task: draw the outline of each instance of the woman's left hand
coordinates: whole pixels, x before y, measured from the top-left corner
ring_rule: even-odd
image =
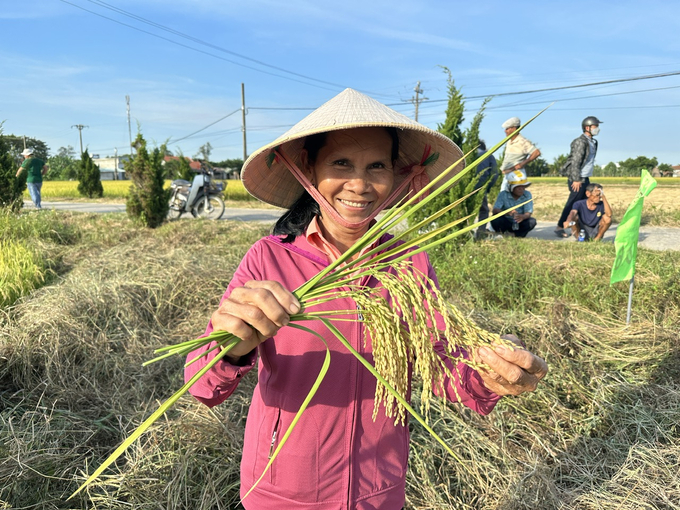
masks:
[[[505,335],[504,338],[516,344],[518,348],[514,349],[499,345],[494,348],[482,347],[477,351],[478,359],[482,361],[489,366],[489,370],[477,369],[486,387],[491,391],[501,396],[510,395],[519,395],[525,392],[536,390],[539,381],[548,373],[548,366],[544,360],[522,347],[521,343],[515,335]]]

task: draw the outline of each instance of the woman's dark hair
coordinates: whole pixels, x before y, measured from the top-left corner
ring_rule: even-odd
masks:
[[[302,194],[278,220],[273,228],[273,235],[283,235],[287,236],[282,240],[285,243],[292,243],[296,237],[303,234],[314,217],[320,214],[320,209],[318,204],[305,189]],[[326,144],[327,132],[306,136],[303,148],[307,151],[309,165],[315,164],[320,149]],[[385,127],[392,140],[391,158],[393,162],[398,159],[399,151],[399,141],[397,129],[392,127]]]
[[[314,217],[320,213],[320,209],[318,204],[305,189],[302,194],[278,220],[273,228],[273,235],[287,235],[282,241],[285,243],[292,243],[296,237],[303,234]]]

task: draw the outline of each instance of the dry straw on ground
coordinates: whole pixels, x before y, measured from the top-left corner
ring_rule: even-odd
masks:
[[[240,458],[245,417],[255,379],[251,373],[227,402],[211,410],[187,396],[80,499],[66,503],[65,499],[85,479],[85,470],[98,465],[182,380],[182,360],[169,360],[143,368],[153,349],[174,340],[183,340],[201,331],[236,265],[261,230],[245,231],[228,222],[180,222],[147,234],[122,219],[64,215],[81,236],[51,250],[60,255],[59,278],[0,313],[0,508],[67,509],[167,508],[200,510],[237,508]],[[434,399],[431,410],[431,425],[465,463],[461,467],[419,427],[413,428],[407,492],[407,509],[597,510],[680,509],[680,369],[678,298],[653,289],[668,284],[678,258],[654,254],[645,259],[633,326],[611,318],[601,275],[607,273],[605,248],[561,247],[552,254],[545,244],[518,241],[504,249],[492,243],[479,243],[459,252],[494,266],[503,279],[478,279],[479,294],[492,296],[495,303],[509,291],[500,309],[479,308],[470,316],[491,331],[514,332],[548,360],[552,371],[535,394],[503,400],[488,418]],[[541,265],[522,286],[501,287],[518,268],[510,253],[529,259],[534,265],[549,256],[564,260],[558,274]],[[561,295],[582,296],[571,288],[594,280],[592,291],[603,290],[592,302],[597,312],[575,306]],[[441,282],[451,281],[449,273],[460,268],[471,278],[473,269],[453,255],[437,268]],[[520,309],[512,296],[547,288],[541,302],[525,301],[535,310]],[[656,296],[664,300],[663,321],[644,311]],[[463,309],[472,291],[452,286]],[[421,403],[418,388],[413,390],[413,404]]]

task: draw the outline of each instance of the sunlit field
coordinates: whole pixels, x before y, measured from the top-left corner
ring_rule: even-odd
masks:
[[[658,185],[645,200],[643,213],[642,224],[653,226],[667,226],[680,227],[680,178],[657,178]],[[530,178],[533,184],[529,187],[534,199],[534,215],[538,220],[557,221],[569,194],[566,179],[548,178]],[[615,222],[620,221],[628,206],[636,195],[639,187],[639,179],[613,178],[593,178],[592,182],[602,184],[606,196],[612,208]]]
[[[75,200],[73,199],[92,201],[81,196],[77,189],[78,181],[44,181],[41,194],[43,200]],[[104,195],[101,200],[105,201],[108,200],[121,201],[127,198],[131,182],[128,180],[119,180],[117,181],[102,181],[104,191]],[[226,180],[222,181],[226,186],[223,196],[225,200],[242,201],[252,200],[252,197],[247,193],[240,180]],[[24,194],[25,200],[31,200],[27,190]],[[170,186],[171,181],[169,179],[166,183],[166,187]]]

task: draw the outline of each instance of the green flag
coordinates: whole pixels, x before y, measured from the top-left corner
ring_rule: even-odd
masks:
[[[610,284],[620,281],[629,280],[633,277],[635,270],[640,223],[644,198],[656,187],[657,183],[651,176],[647,170],[642,170],[640,187],[636,196],[630,204],[617,228],[615,239],[616,255],[610,278]]]

